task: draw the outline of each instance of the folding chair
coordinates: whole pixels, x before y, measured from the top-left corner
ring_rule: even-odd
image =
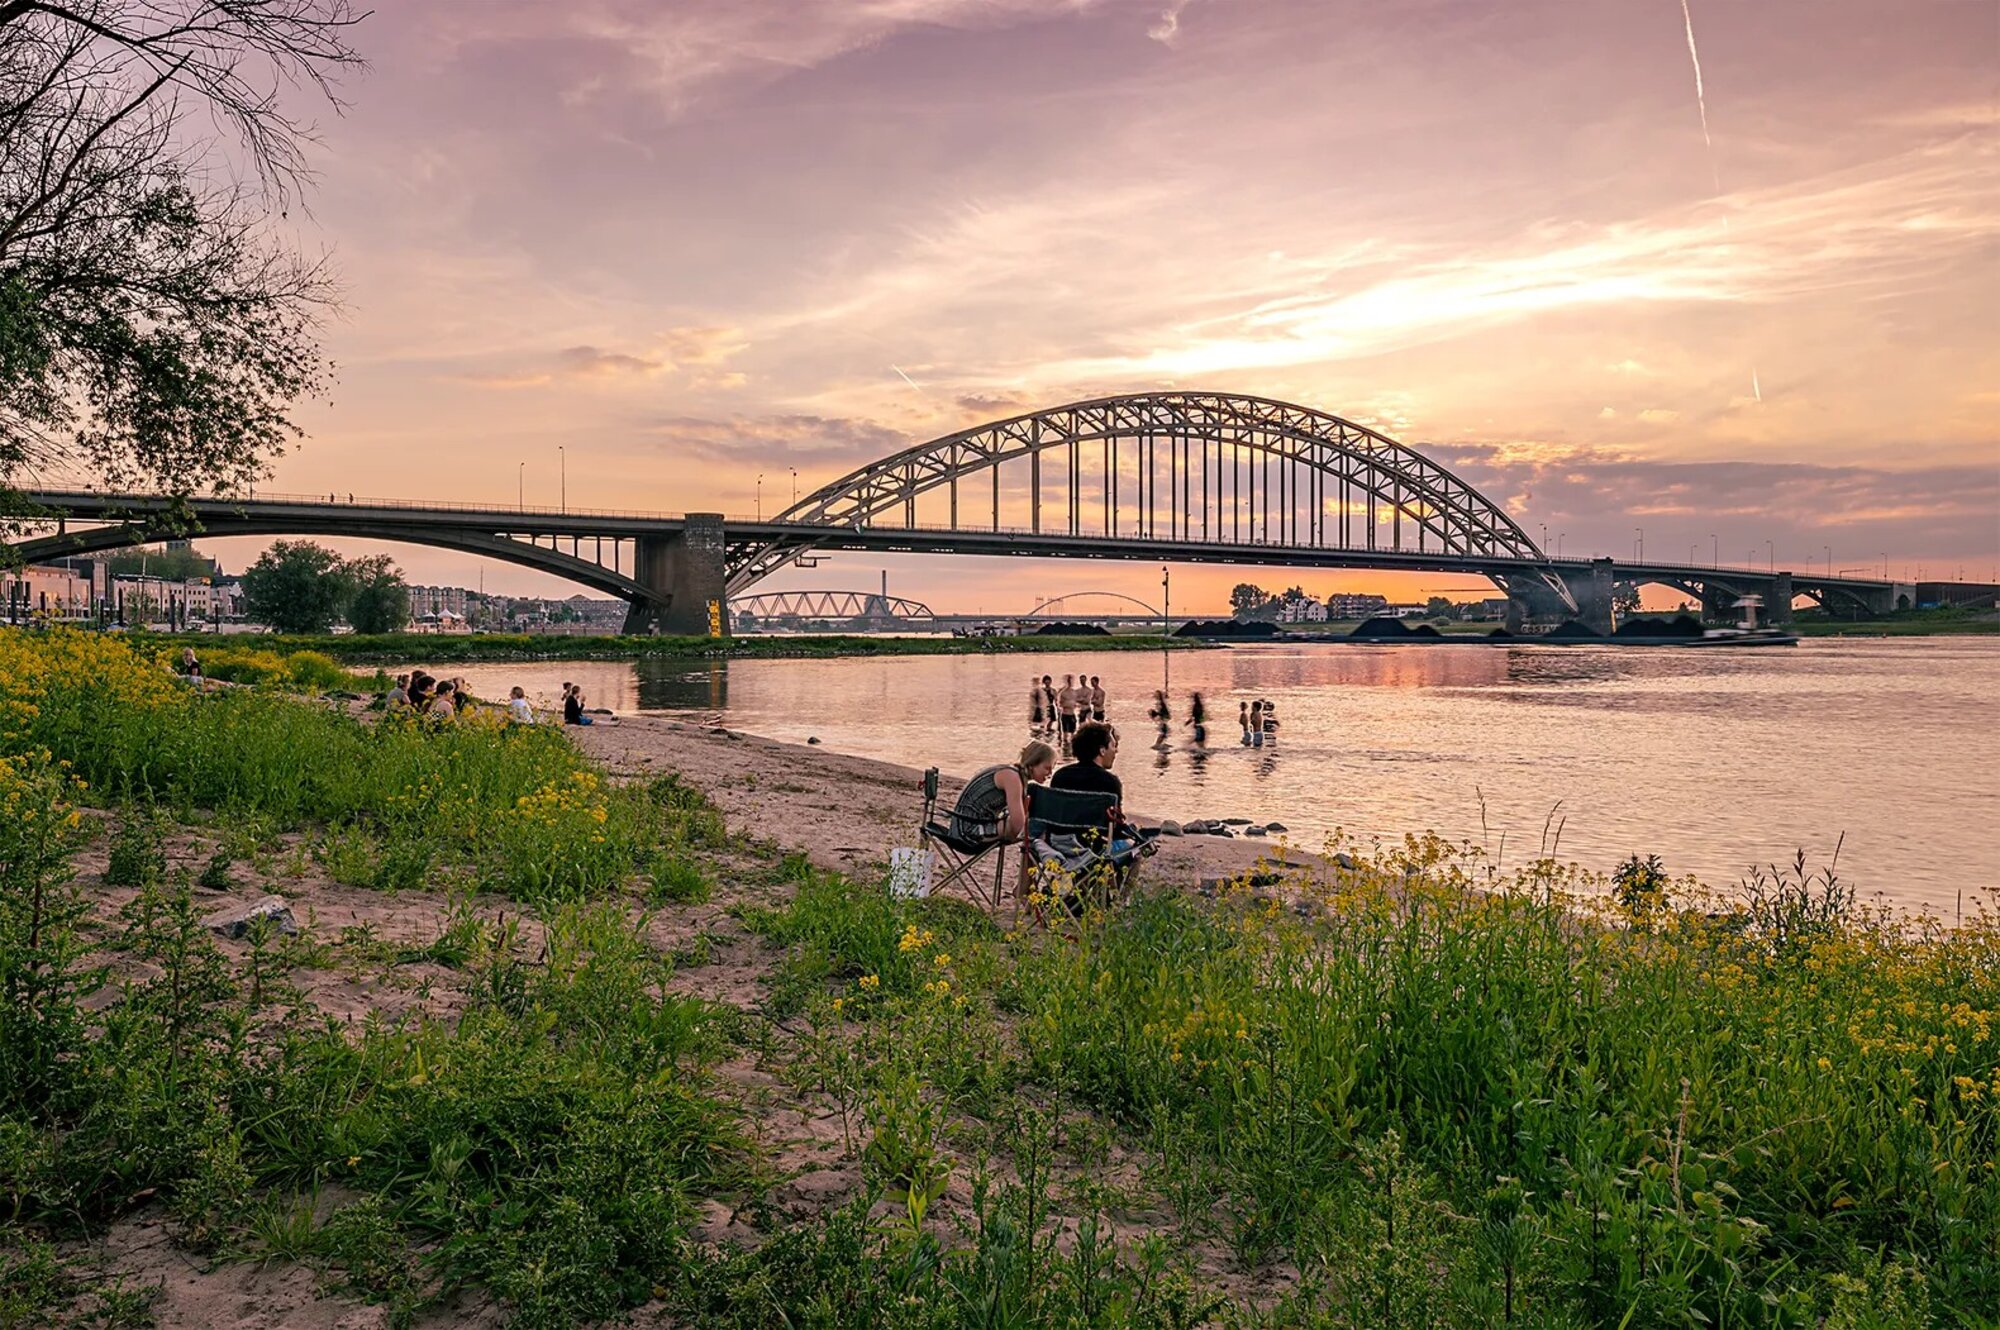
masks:
[[[927,768],[923,777],[923,824],[919,833],[923,850],[938,853],[951,864],[948,872],[930,888],[933,895],[959,883],[970,900],[994,915],[998,912],[1004,899],[1006,856],[1003,852],[1009,843],[998,839],[999,824],[967,824],[952,813],[940,821],[935,814],[940,781],[938,767]],[[988,856],[996,856],[997,862],[990,890],[973,872]]]
[[[1115,796],[1102,792],[1064,790],[1042,785],[1028,786],[1027,856],[1037,887],[1056,898],[1055,883],[1067,877],[1071,888],[1058,899],[1071,914],[1080,914],[1086,905],[1109,905],[1122,878],[1141,856],[1152,852],[1155,832],[1139,831],[1130,843],[1115,851],[1110,849],[1116,829]]]

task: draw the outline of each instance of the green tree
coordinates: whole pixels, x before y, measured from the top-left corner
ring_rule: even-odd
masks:
[[[353,561],[346,565],[345,574],[353,593],[345,611],[347,619],[357,633],[371,634],[399,632],[407,626],[410,618],[410,597],[407,585],[400,570],[386,554]]]
[[[1233,615],[1240,618],[1250,617],[1257,611],[1263,608],[1271,598],[1269,593],[1254,584],[1242,583],[1235,585],[1230,594],[1230,603]]]
[[[337,554],[313,542],[279,540],[245,572],[242,579],[247,617],[286,633],[316,633],[328,631],[347,605],[353,588],[346,565]]]
[[[1445,597],[1439,596],[1430,596],[1426,602],[1426,617],[1433,619],[1449,619],[1454,617],[1456,610],[1452,601]]]
[[[1612,608],[1617,615],[1624,616],[1638,614],[1642,608],[1639,587],[1632,583],[1622,583],[1615,588],[1612,599]]]
[[[217,570],[214,561],[188,548],[154,548],[121,551],[107,558],[108,570],[112,575],[143,575],[177,581],[214,576]]]
[[[0,517],[22,512],[12,478],[81,464],[116,485],[142,484],[176,494],[252,481],[299,431],[289,414],[295,401],[321,390],[325,369],[313,332],[334,287],[323,263],[289,248],[272,224],[304,182],[306,129],[288,115],[278,90],[294,84],[328,93],[328,80],[359,60],[347,39],[359,16],[342,0],[0,0]]]

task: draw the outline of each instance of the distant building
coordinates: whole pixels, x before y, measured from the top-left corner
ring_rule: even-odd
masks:
[[[1325,623],[1328,618],[1327,606],[1310,596],[1284,600],[1278,605],[1277,622],[1289,624],[1310,623]]]
[[[1328,597],[1325,604],[1326,617],[1333,620],[1362,620],[1384,614],[1388,609],[1388,603],[1385,597],[1377,595],[1337,594]]]
[[[88,571],[53,565],[27,565],[20,568],[0,571],[0,612],[15,622],[38,618],[57,620],[89,618],[94,608],[93,584]]]
[[[413,619],[434,621],[440,616],[448,613],[460,620],[467,618],[469,591],[461,587],[411,585],[408,589],[410,612]]]

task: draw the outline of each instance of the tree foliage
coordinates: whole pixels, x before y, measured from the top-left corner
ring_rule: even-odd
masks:
[[[299,84],[331,97],[327,79],[359,61],[347,38],[359,18],[347,0],[0,0],[0,489],[18,474],[81,465],[115,485],[142,485],[176,494],[245,484],[298,434],[292,403],[323,388],[326,371],[313,331],[333,286],[323,262],[300,255],[274,224],[306,182],[308,127],[287,114],[280,95]],[[223,146],[196,121],[200,112],[237,145],[248,169],[232,180]]]
[[[350,600],[353,585],[347,565],[336,553],[314,542],[278,540],[242,575],[246,616],[284,633],[324,633],[338,619]]]
[[[219,569],[215,561],[189,548],[153,548],[124,550],[107,556],[105,561],[112,576],[143,575],[174,581],[213,577]]]
[[[1248,617],[1261,608],[1271,599],[1270,594],[1261,587],[1248,583],[1239,583],[1230,592],[1230,603],[1233,614],[1239,617]]]
[[[345,611],[347,619],[358,634],[377,634],[400,632],[407,626],[410,616],[410,592],[401,572],[386,554],[351,561],[346,567],[346,574],[353,593]]]

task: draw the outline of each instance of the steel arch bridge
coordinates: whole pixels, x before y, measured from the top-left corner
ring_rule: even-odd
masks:
[[[749,614],[758,619],[851,620],[884,620],[917,621],[935,619],[933,611],[921,602],[874,592],[809,590],[760,593],[730,600],[731,614]]]
[[[921,531],[919,505],[942,507],[943,530],[1064,536],[1131,547],[1211,546],[1398,555],[1519,564],[1543,562],[1541,551],[1512,518],[1456,475],[1372,429],[1318,410],[1253,396],[1194,392],[1151,392],[1100,398],[1021,415],[935,439],[853,471],[800,500],[774,520],[796,529]],[[760,539],[750,534],[730,544],[728,587],[733,595],[833,539],[798,530]]]
[[[1146,619],[1163,619],[1163,612],[1139,599],[1122,593],[1103,591],[1083,591],[1067,593],[1041,601],[1019,618],[1030,619],[1048,610],[1072,600],[1091,598],[1104,598],[1120,601],[1136,607],[1143,612]]]
[[[1326,412],[1248,395],[1170,391],[1097,398],[1010,417],[911,447],[828,483],[774,518],[498,506],[330,496],[187,497],[69,491],[24,495],[41,517],[38,533],[13,545],[13,556],[30,562],[156,541],[194,531],[213,536],[317,534],[403,541],[473,552],[549,572],[629,601],[626,630],[707,633],[713,611],[781,568],[836,550],[1466,573],[1491,578],[1523,615],[1549,620],[1575,614],[1608,631],[1615,584],[1652,580],[1702,591],[1705,603],[1749,590],[1788,610],[1795,593],[1885,608],[1899,587],[1885,579],[1796,576],[1789,571],[1549,558],[1512,517],[1454,473],[1378,432]]]

